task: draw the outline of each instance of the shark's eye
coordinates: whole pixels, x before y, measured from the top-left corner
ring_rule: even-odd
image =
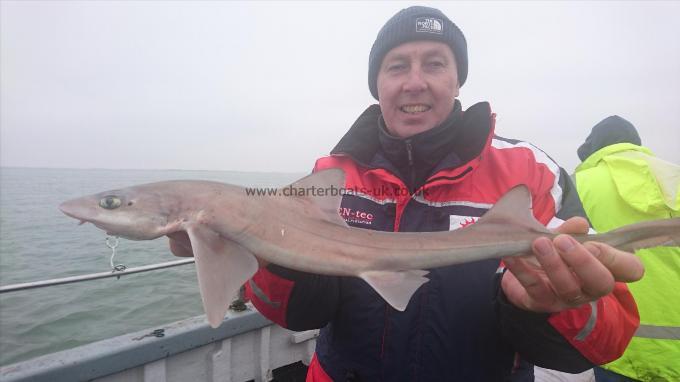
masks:
[[[105,197],[101,199],[99,203],[100,207],[107,209],[115,209],[121,206],[121,201],[118,197],[114,196],[105,196]]]

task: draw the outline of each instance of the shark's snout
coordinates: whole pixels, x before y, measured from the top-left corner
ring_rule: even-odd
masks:
[[[68,216],[76,219],[80,221],[80,225],[88,221],[92,214],[91,208],[86,206],[81,199],[74,199],[61,203],[58,208],[63,213]]]
[[[110,220],[106,218],[106,216],[98,212],[99,207],[96,203],[95,199],[86,197],[71,200],[61,203],[58,208],[66,215],[78,220],[80,225],[87,223],[91,223],[110,234],[113,227]]]
[[[71,201],[61,203],[58,207],[61,212],[70,217],[78,219],[78,217],[76,214],[75,209],[73,203],[71,203]]]

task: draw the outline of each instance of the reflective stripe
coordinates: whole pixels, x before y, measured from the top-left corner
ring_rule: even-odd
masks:
[[[261,301],[270,306],[274,308],[279,308],[281,304],[280,302],[272,302],[269,298],[259,287],[251,278],[248,283],[253,292]]]
[[[346,188],[344,194],[349,195],[351,195],[366,199],[378,204],[382,205],[391,204],[396,204],[398,200],[394,199],[389,199],[389,198],[381,200],[367,194],[356,191],[351,189],[352,188]]]
[[[554,229],[562,225],[565,221],[555,216],[547,223],[546,228],[550,229]]]
[[[597,301],[590,301],[591,310],[591,314],[588,320],[585,325],[582,329],[574,338],[575,340],[580,341],[584,341],[590,334],[593,330],[595,326],[597,319]]]
[[[554,161],[549,158],[547,154],[530,143],[520,141],[516,143],[512,143],[493,138],[492,143],[492,147],[499,149],[510,149],[518,147],[522,147],[530,150],[533,154],[536,162],[543,164],[550,170],[555,178],[555,180],[550,192],[553,198],[555,206],[555,214],[562,208],[562,189],[559,184],[559,181],[561,173],[559,166]]]
[[[432,201],[425,199],[422,195],[422,193],[418,193],[411,198],[420,203],[431,206],[435,207],[458,206],[463,206],[489,210],[494,204],[484,203],[479,203],[467,201],[450,201],[442,202]]]
[[[662,326],[644,325],[640,325],[635,334],[635,337],[655,339],[663,339],[680,340],[680,327]]]

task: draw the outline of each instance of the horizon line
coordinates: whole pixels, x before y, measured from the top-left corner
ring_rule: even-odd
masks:
[[[171,168],[116,168],[94,167],[56,167],[34,166],[8,166],[0,165],[0,169],[18,169],[41,170],[85,170],[89,171],[93,170],[114,171],[177,171],[200,172],[221,172],[244,173],[267,173],[290,174],[311,173],[311,171],[274,171],[252,170],[229,170],[207,169],[193,169]]]

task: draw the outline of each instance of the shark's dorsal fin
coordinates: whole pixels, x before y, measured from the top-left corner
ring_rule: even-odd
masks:
[[[481,223],[512,224],[517,224],[541,232],[550,232],[547,228],[535,219],[532,212],[532,202],[531,195],[528,189],[525,185],[519,185],[514,187],[505,194],[494,204],[492,208],[483,215],[475,224],[476,227]]]
[[[340,217],[339,212],[342,199],[341,191],[345,188],[345,173],[340,169],[326,169],[307,176],[282,189],[284,191],[288,189],[288,195],[292,196],[296,196],[305,202],[313,204],[320,212],[319,217],[323,219],[342,226],[347,226],[346,222]]]

